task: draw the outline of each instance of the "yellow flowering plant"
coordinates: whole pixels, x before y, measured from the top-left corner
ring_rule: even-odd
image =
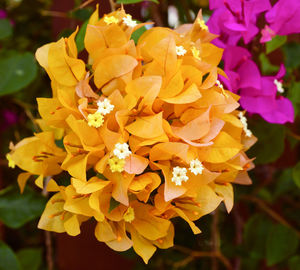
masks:
[[[228,213],[233,207],[233,184],[251,184],[247,171],[254,166],[244,152],[257,140],[248,128],[243,112],[239,111],[238,96],[226,90],[217,79],[219,74],[226,76],[219,66],[223,50],[210,43],[216,36],[209,32],[200,12],[192,25],[184,25],[175,30],[161,27],[152,27],[141,36],[136,44],[131,38],[133,32],[146,24],[139,24],[122,8],[99,19],[97,6],[87,25],[84,43],[88,56],[88,64],[79,59],[75,39],[78,29],[68,37],[45,45],[37,50],[36,59],[50,76],[53,98],[37,98],[41,119],[37,120],[42,131],[11,146],[11,151],[7,156],[10,166],[17,166],[26,172],[19,174],[18,181],[22,193],[28,179],[35,177],[36,186],[54,194],[49,200],[38,224],[38,228],[59,233],[66,232],[73,237],[79,234],[81,224],[92,218],[96,220],[95,237],[116,251],[124,251],[132,248],[147,263],[157,248],[167,249],[173,246],[174,232],[173,219],[179,217],[187,222],[195,235],[201,232],[194,222],[203,216],[212,212],[224,201]],[[68,186],[58,184],[62,172],[70,176]]]

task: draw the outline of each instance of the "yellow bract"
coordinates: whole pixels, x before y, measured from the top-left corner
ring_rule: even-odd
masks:
[[[18,166],[26,172],[19,174],[18,182],[22,192],[29,178],[34,178],[37,186],[55,194],[49,201],[40,220],[38,227],[45,230],[67,233],[72,236],[79,235],[81,223],[93,217],[97,222],[95,237],[116,251],[123,251],[132,247],[147,263],[157,248],[168,248],[173,246],[174,230],[172,219],[178,216],[187,222],[195,234],[202,232],[193,221],[213,212],[223,200],[228,211],[233,208],[233,189],[231,183],[251,184],[247,171],[254,166],[244,152],[255,142],[255,138],[247,129],[245,120],[237,110],[239,97],[224,89],[217,80],[219,75],[226,75],[218,66],[224,51],[210,43],[216,35],[210,34],[200,12],[193,24],[174,30],[155,26],[144,33],[136,45],[131,38],[133,31],[145,25],[136,23],[122,8],[99,19],[97,7],[87,26],[84,42],[88,57],[87,63],[78,57],[75,39],[78,29],[70,36],[37,49],[36,58],[49,75],[53,92],[53,98],[38,98],[38,107],[41,118],[37,120],[43,131],[10,147],[12,151],[6,156],[10,167]],[[63,172],[71,177],[68,186],[61,185],[58,175]]]

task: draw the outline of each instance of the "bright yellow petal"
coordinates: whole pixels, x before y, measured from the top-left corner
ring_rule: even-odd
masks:
[[[57,215],[58,213],[62,214],[63,210],[63,206],[64,204],[62,196],[59,192],[53,196],[49,200],[41,217],[38,224],[38,228],[41,229],[60,233],[65,232],[64,223],[62,219],[61,220],[61,215]]]
[[[29,173],[20,173],[18,176],[17,181],[20,189],[20,193],[23,193],[27,182],[30,177],[33,174]]]
[[[147,264],[150,258],[152,257],[156,250],[156,248],[150,241],[146,239],[142,236],[131,226],[130,232],[133,243],[133,248],[136,253],[140,256],[141,256],[145,263]]]
[[[92,177],[91,179],[86,182],[79,179],[73,178],[72,178],[71,182],[77,193],[82,194],[89,194],[101,190],[109,184],[109,181],[104,181],[100,179],[97,177]]]
[[[227,183],[223,185],[215,184],[214,189],[216,193],[224,198],[224,202],[228,213],[232,210],[233,206],[233,202],[234,198],[233,189],[232,185],[229,183]]]
[[[77,215],[72,215],[71,217],[64,222],[64,227],[67,233],[72,236],[76,236],[80,234],[80,224]]]
[[[243,146],[238,142],[232,138],[229,134],[224,132],[220,132],[220,134],[218,135],[214,141],[213,145],[199,149],[199,157],[201,160],[213,163],[218,163],[225,162],[237,154],[241,150]]]
[[[135,202],[132,206],[134,209],[135,214],[135,218],[131,223],[136,230],[144,237],[150,240],[155,240],[166,236],[168,232],[171,222],[168,220],[161,218],[155,216],[150,213],[150,211],[152,208],[150,205],[138,203],[139,202]]]
[[[192,84],[190,87],[183,92],[178,95],[174,97],[168,98],[162,98],[162,100],[168,103],[175,104],[184,104],[191,103],[198,100],[202,96],[200,92],[195,84]]]
[[[101,60],[98,64],[94,74],[94,81],[97,87],[100,88],[105,84],[115,78],[117,78],[126,74],[132,71],[137,66],[138,62],[132,57],[128,55],[113,55],[105,58]]]
[[[151,116],[140,117],[136,118],[136,121],[129,125],[124,128],[131,134],[139,137],[148,139],[153,138],[160,136],[164,134],[164,131],[162,125],[162,118],[163,120],[162,113],[161,113]]]

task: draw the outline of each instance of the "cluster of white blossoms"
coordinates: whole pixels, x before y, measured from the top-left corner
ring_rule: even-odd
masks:
[[[187,52],[187,50],[182,46],[176,46],[176,54],[179,56],[184,56]],[[191,51],[193,55],[193,57],[197,59],[197,60],[201,60],[200,54],[200,50],[198,50],[194,45],[192,48],[191,46]]]
[[[128,14],[124,17],[122,18],[124,19],[122,19],[124,23],[125,24],[130,27],[135,27],[137,24],[137,22],[133,20],[132,21],[132,16]]]
[[[111,104],[109,99],[106,98],[102,101],[98,101],[97,104],[98,108],[96,112],[87,116],[88,125],[92,127],[98,128],[103,125],[104,121],[104,115],[108,114],[114,109],[114,105]]]
[[[175,183],[175,185],[182,185],[182,182],[187,182],[189,178],[188,179],[187,172],[187,168],[177,166],[173,168],[172,175],[173,175],[171,181]],[[195,159],[190,162],[190,166],[189,170],[195,175],[202,174],[204,168],[202,164],[198,159]]]
[[[102,101],[98,101],[97,104],[98,108],[97,112],[101,113],[103,115],[109,114],[114,109],[114,105],[110,103],[110,100],[106,98]]]
[[[176,46],[176,54],[179,56],[184,56],[185,55],[187,51],[186,50],[183,46]]]
[[[172,177],[171,181],[175,183],[175,185],[182,185],[183,180],[185,182],[189,179],[187,175],[186,176],[187,172],[187,169],[183,167],[176,166],[175,168],[174,166],[172,173],[173,177]]]
[[[224,88],[222,84],[219,80],[216,80],[216,83],[219,88],[224,89]]]
[[[132,152],[129,149],[129,145],[126,143],[117,143],[114,148],[113,153],[114,156],[110,158],[109,157],[108,163],[111,171],[114,172],[120,172],[124,171],[125,162],[125,158],[131,155]]]
[[[133,20],[132,21],[132,16],[128,14],[126,16],[122,18],[123,23],[129,27],[135,27],[137,24],[137,22]],[[113,16],[104,16],[104,22],[108,25],[115,23],[115,24],[119,23],[119,19]]]
[[[190,167],[189,169],[193,174],[197,175],[200,174],[202,174],[203,170],[204,170],[204,168],[201,162],[198,159],[194,159],[196,160],[192,160],[190,163]]]
[[[247,118],[243,115],[242,111],[241,113],[240,111],[238,115],[243,126],[243,129],[247,137],[251,137],[252,135],[252,134],[251,130],[248,129]]]
[[[284,89],[282,85],[282,82],[281,82],[276,79],[275,78],[274,83],[276,86],[278,92],[280,93],[284,93]]]
[[[119,159],[124,159],[129,156],[130,156],[131,152],[132,153],[129,149],[129,145],[126,143],[117,143],[115,146],[114,151],[113,149],[113,154]]]

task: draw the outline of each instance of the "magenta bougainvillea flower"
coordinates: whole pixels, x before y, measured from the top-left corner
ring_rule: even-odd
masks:
[[[279,71],[276,76],[261,76],[260,72],[256,64],[251,59],[251,55],[245,48],[233,46],[226,47],[224,54],[224,70],[228,76],[228,79],[222,77],[221,79],[228,89],[235,93],[237,93],[241,96],[240,103],[242,107],[250,113],[261,115],[265,120],[271,123],[283,124],[287,122],[293,122],[294,118],[294,110],[291,101],[281,95],[284,91],[281,80],[285,73],[285,69],[282,64]]]
[[[0,10],[0,19],[5,19],[7,16],[7,14],[5,10],[1,9]]]
[[[221,36],[215,41],[215,45],[222,47],[226,47],[226,45],[236,45],[238,41],[242,38],[246,44],[250,42],[253,38],[259,31],[258,27],[256,25],[256,21],[259,14],[271,8],[269,0],[210,0],[210,9],[215,10],[207,23],[208,24],[210,32]]]
[[[276,35],[286,35],[294,33],[300,33],[300,0],[280,0],[266,13],[265,18],[269,25],[266,25],[264,29],[261,31],[262,35],[261,42],[266,42],[272,39]]]
[[[19,120],[19,119],[18,115],[14,112],[10,110],[6,109],[2,109],[4,110],[0,111],[1,119],[0,124],[0,131],[3,131],[7,129],[18,122]]]

